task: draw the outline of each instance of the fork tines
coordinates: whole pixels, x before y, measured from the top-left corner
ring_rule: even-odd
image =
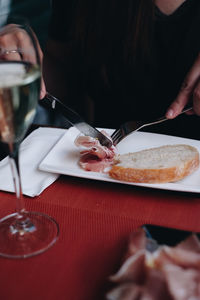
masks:
[[[123,138],[122,131],[120,128],[118,129],[116,129],[111,136],[112,140],[114,145],[118,144],[122,139]]]

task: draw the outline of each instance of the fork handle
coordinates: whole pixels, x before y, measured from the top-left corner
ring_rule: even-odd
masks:
[[[141,127],[145,127],[153,124],[156,124],[169,120],[169,119],[165,117],[160,117],[162,118],[157,119],[154,121],[147,123],[140,127],[141,129]],[[193,109],[193,107],[189,107],[181,111],[179,115],[178,116]]]

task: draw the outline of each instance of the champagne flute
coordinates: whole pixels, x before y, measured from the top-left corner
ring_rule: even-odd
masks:
[[[15,17],[6,21],[6,24],[0,26],[0,119],[0,141],[8,145],[9,153],[9,159],[11,167],[14,186],[16,197],[16,212],[15,212],[0,219],[0,256],[11,258],[26,258],[43,252],[49,248],[56,242],[59,232],[59,228],[57,223],[54,219],[47,215],[39,212],[30,212],[26,211],[23,203],[23,199],[19,165],[19,146],[34,118],[39,97],[41,81],[41,71],[39,54],[38,49],[38,43],[33,32],[23,18]]]

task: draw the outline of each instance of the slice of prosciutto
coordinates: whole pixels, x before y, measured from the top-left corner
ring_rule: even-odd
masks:
[[[107,172],[108,168],[112,165],[114,157],[116,152],[116,148],[112,145],[110,148],[101,145],[98,139],[93,138],[89,136],[78,136],[75,140],[74,142],[77,147],[81,147],[84,149],[80,151],[80,157],[79,164],[83,169],[87,171],[100,172]],[[102,133],[109,137],[103,130]]]
[[[117,285],[112,290],[107,293],[106,298],[108,300],[148,300],[200,300],[200,242],[196,234],[192,234],[183,241],[173,247],[165,245],[160,245],[152,252],[147,251],[147,247],[149,240],[141,229],[132,234],[128,250],[128,252],[122,265],[116,274],[110,276],[110,280]]]

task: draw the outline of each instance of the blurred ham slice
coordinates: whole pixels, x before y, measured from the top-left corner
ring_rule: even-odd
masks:
[[[196,235],[192,234],[184,241],[179,244],[175,247],[167,247],[169,246],[160,247],[160,252],[158,256],[154,259],[154,263],[156,264],[158,268],[160,268],[164,265],[169,264],[175,264],[183,268],[198,268],[200,271],[200,243]]]
[[[162,270],[163,275],[164,274],[168,289],[173,298],[171,299],[180,300],[196,300],[200,299],[200,272],[198,269],[192,268],[182,268],[176,265],[171,264],[169,265],[165,265]]]
[[[141,229],[132,234],[131,239],[125,260],[118,272],[110,277],[111,281],[118,284],[114,289],[107,293],[107,300],[130,300],[134,299],[141,300],[200,300],[200,242],[195,234],[191,234],[188,238],[172,248],[166,245],[160,246],[153,252],[147,250],[148,239]]]
[[[140,250],[139,252],[134,255],[129,257],[122,266],[118,272],[114,275],[110,277],[111,281],[116,282],[123,282],[134,281],[134,282],[139,284],[143,281],[144,277],[145,265],[145,252],[144,250]]]
[[[141,295],[142,291],[141,287],[132,283],[126,283],[116,288],[112,291],[107,294],[107,299],[110,300],[135,300],[139,299],[140,295]]]
[[[107,170],[111,165],[113,163],[113,159],[116,151],[116,148],[113,146],[109,148],[102,146],[98,140],[89,136],[78,136],[75,140],[74,144],[78,147],[80,147],[84,148],[80,153],[80,158],[79,163],[82,168],[87,171],[100,172],[106,172],[106,168]],[[107,136],[109,136],[103,131],[101,132]]]

